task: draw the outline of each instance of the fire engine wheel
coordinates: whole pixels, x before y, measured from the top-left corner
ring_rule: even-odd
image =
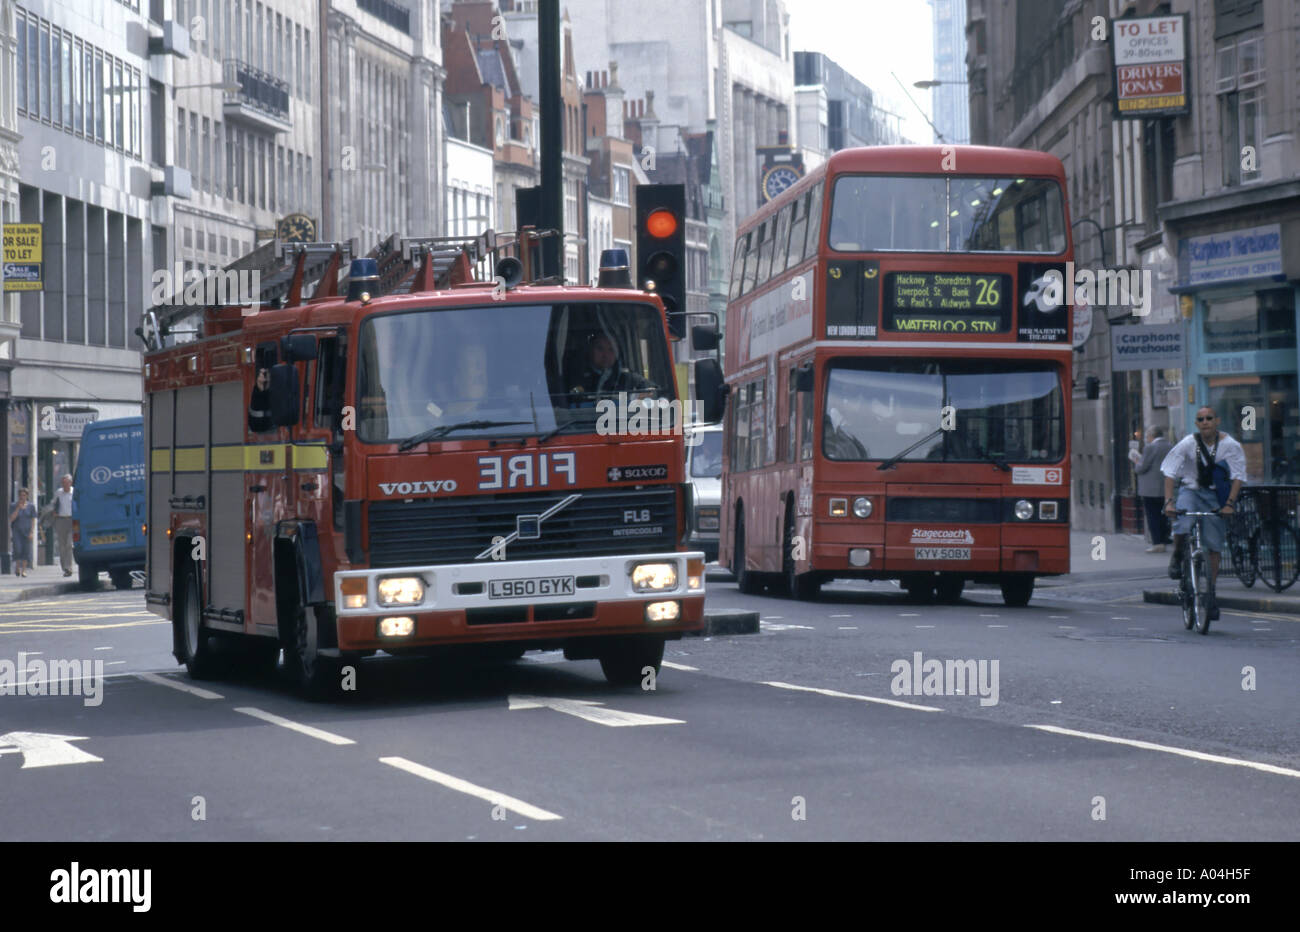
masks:
[[[321,656],[318,651],[318,620],[317,609],[312,606],[299,606],[293,629],[291,643],[285,647],[285,665],[298,688],[310,701],[321,701],[335,696],[340,688],[341,661],[337,658]]]
[[[217,665],[209,633],[203,628],[201,603],[197,573],[192,571],[185,574],[183,589],[184,594],[180,612],[177,617],[181,633],[181,640],[185,658],[184,662],[191,677],[198,679],[207,679],[215,675]]]
[[[638,686],[647,675],[646,668],[652,668],[657,677],[662,661],[665,641],[661,638],[634,636],[616,641],[603,651],[599,658],[602,670],[608,682],[615,686]]]
[[[746,568],[745,531],[743,515],[737,514],[732,557],[732,572],[740,592],[744,594],[757,594],[763,589],[759,574]]]

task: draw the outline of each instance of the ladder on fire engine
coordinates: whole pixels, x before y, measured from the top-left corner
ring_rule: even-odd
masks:
[[[396,233],[382,241],[366,256],[376,261],[379,281],[369,290],[373,297],[438,290],[478,281],[491,281],[489,260],[495,253],[495,234],[489,230],[475,237],[403,237]],[[339,287],[344,293],[349,286],[346,277]]]

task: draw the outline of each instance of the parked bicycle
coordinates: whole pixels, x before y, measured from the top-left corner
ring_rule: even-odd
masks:
[[[1182,562],[1182,577],[1180,583],[1180,597],[1185,628],[1203,635],[1208,633],[1210,623],[1208,598],[1211,589],[1209,559],[1209,550],[1202,543],[1202,524],[1205,517],[1222,517],[1216,512],[1202,512],[1179,510],[1177,514],[1193,518],[1184,546]]]
[[[1296,533],[1297,518],[1289,490],[1265,487],[1244,489],[1235,514],[1228,519],[1225,548],[1232,562],[1233,572],[1245,586],[1250,587],[1258,579],[1275,591],[1282,591],[1292,585],[1300,574],[1300,537]]]

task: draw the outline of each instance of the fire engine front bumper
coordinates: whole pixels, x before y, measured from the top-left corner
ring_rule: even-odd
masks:
[[[703,628],[704,554],[698,551],[630,555],[401,567],[339,571],[334,576],[333,593],[340,651],[490,642],[563,639],[599,635],[646,634],[678,635]]]

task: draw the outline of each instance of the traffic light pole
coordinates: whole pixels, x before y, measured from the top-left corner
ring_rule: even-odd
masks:
[[[538,50],[540,125],[540,150],[541,162],[538,224],[540,228],[560,231],[558,236],[544,238],[541,242],[544,275],[564,275],[564,216],[563,161],[564,124],[563,113],[559,0],[540,0],[538,7]]]

